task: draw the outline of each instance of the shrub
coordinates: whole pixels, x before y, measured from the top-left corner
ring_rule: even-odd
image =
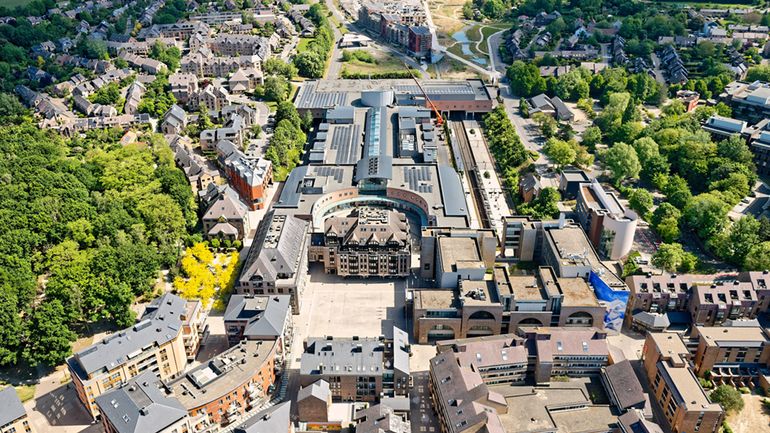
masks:
[[[712,401],[721,404],[723,408],[727,412],[740,412],[744,406],[744,402],[739,391],[733,387],[728,385],[721,385],[714,390],[711,394],[710,397]]]

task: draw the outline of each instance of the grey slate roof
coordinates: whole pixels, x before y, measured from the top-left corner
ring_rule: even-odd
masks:
[[[220,218],[224,218],[227,220],[241,220],[245,218],[248,212],[248,208],[240,199],[237,193],[231,188],[224,188],[219,196],[209,207],[203,217],[204,220],[216,220]]]
[[[444,207],[444,211],[447,216],[467,216],[468,214],[465,204],[465,197],[459,177],[457,173],[452,167],[444,165],[438,165],[437,169],[441,186],[441,194]]]
[[[308,340],[306,350],[301,354],[300,374],[304,376],[309,375],[317,375],[332,374],[340,376],[378,376],[383,374],[384,346],[382,341],[377,338],[362,338],[356,339],[348,338],[334,339],[317,338]]]
[[[160,431],[187,416],[187,412],[177,399],[166,395],[158,386],[158,378],[148,370],[118,388],[96,397],[95,401],[102,413],[116,429],[120,433],[151,433]]]
[[[657,424],[647,420],[640,416],[638,411],[632,410],[620,416],[618,420],[624,431],[631,433],[663,433],[663,429]]]
[[[91,374],[101,371],[109,371],[122,364],[144,348],[150,345],[159,346],[174,339],[181,332],[182,324],[181,316],[185,311],[186,301],[175,295],[167,293],[153,301],[146,309],[142,319],[132,327],[118,332],[93,345],[70,358],[66,361],[78,375],[85,379]]]
[[[255,238],[239,279],[241,281],[248,280],[257,274],[265,281],[275,281],[282,274],[293,276],[297,271],[300,255],[305,253],[301,250],[308,223],[292,216],[286,215],[276,215],[274,211],[270,211],[260,222]]]
[[[643,311],[633,315],[634,321],[641,323],[648,327],[657,328],[668,328],[670,325],[669,317],[665,314],[659,314]]]
[[[256,414],[248,420],[234,429],[233,433],[288,433],[290,421],[290,401],[285,402],[260,412]]]
[[[300,389],[297,396],[297,402],[303,401],[309,398],[314,398],[320,400],[324,402],[328,402],[330,398],[330,388],[329,383],[324,380],[319,380],[310,385]]]
[[[290,295],[261,296],[239,295],[233,295],[228,303],[224,317],[225,324],[229,321],[248,321],[244,331],[244,337],[252,336],[259,337],[280,337],[283,333],[287,317],[290,313]]]
[[[641,385],[629,361],[625,360],[621,362],[605,367],[605,378],[610,384],[615,393],[621,409],[630,408],[645,402],[645,396]]]
[[[0,391],[0,411],[0,426],[8,424],[26,415],[26,412],[13,386],[8,386],[1,390]]]

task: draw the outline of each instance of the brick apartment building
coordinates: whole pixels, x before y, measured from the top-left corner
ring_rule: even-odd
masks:
[[[770,306],[770,292],[767,287],[768,275],[764,272],[746,272],[737,274],[702,275],[690,274],[635,275],[627,277],[626,282],[631,292],[627,303],[626,322],[633,326],[643,326],[638,320],[638,314],[644,312],[658,314],[670,312],[688,312],[694,325],[717,326],[728,320],[755,319],[759,313],[766,312]]]
[[[276,356],[277,342],[245,340],[198,367],[175,379],[164,381],[166,392],[176,397],[190,417],[192,425],[199,431],[217,424],[226,426],[240,420],[244,413],[259,407],[268,400],[267,396],[276,379]]]
[[[671,430],[683,433],[715,433],[719,431],[725,415],[719,404],[711,403],[689,366],[690,353],[679,335],[674,333],[648,333],[643,350],[643,366],[652,391],[652,396],[663,410],[665,418]]]

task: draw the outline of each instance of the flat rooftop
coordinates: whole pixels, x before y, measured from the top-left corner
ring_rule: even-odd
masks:
[[[478,281],[472,280],[462,280],[460,283],[460,299],[464,306],[482,306],[495,305],[499,306],[499,300],[495,292],[492,290],[493,282],[489,280]]]
[[[590,431],[605,431],[617,423],[617,417],[608,405],[592,405],[587,391],[581,387],[535,388],[527,386],[490,386],[490,390],[502,394],[508,405],[508,413],[499,415],[504,428],[507,433],[532,433],[551,430],[555,430],[561,433],[574,433]],[[551,409],[574,404],[584,408],[558,412]]]
[[[430,289],[424,290],[414,290],[414,308],[417,309],[436,310],[441,309],[456,309],[459,307],[456,295],[453,290],[446,290],[438,289],[434,290]]]
[[[723,345],[741,345],[748,346],[754,343],[770,343],[770,339],[764,330],[760,326],[752,327],[712,327],[696,326],[697,332],[704,337],[705,341],[709,344],[718,346]]]
[[[567,225],[561,228],[553,227],[545,230],[545,235],[552,246],[559,261],[562,266],[589,266],[595,273],[600,274],[603,281],[614,288],[625,287],[625,283],[600,260],[583,229],[579,225]]]
[[[190,371],[177,379],[165,383],[166,388],[171,391],[183,406],[188,410],[202,406],[219,399],[236,388],[250,381],[266,362],[271,361],[274,354],[276,342],[272,341],[243,341],[200,366]]]
[[[295,104],[298,109],[322,109],[345,105],[362,106],[361,93],[371,91],[392,91],[397,99],[415,105],[416,100],[422,100],[422,92],[412,79],[382,79],[380,80],[318,80],[305,82],[300,88],[295,99]],[[421,85],[432,100],[438,101],[455,100],[488,100],[492,99],[482,80],[421,80]]]
[[[674,391],[675,396],[679,397],[679,403],[683,403],[687,408],[687,410],[697,411],[701,411],[705,409],[714,410],[722,410],[718,403],[711,403],[694,374],[689,367],[675,367],[666,362],[659,362],[658,365],[665,380],[669,383],[669,387]]]
[[[598,302],[595,294],[584,279],[580,278],[560,278],[558,281],[564,295],[563,306],[601,306]]]
[[[689,352],[686,346],[679,335],[675,333],[648,333],[647,335],[651,338],[657,347],[659,352],[665,357],[671,357],[677,365],[681,365],[685,362],[682,356],[688,354]]]
[[[438,247],[440,251],[442,267],[443,272],[453,272],[460,267],[472,267],[476,268],[485,266],[482,260],[475,240],[471,238],[461,237],[438,237]]]

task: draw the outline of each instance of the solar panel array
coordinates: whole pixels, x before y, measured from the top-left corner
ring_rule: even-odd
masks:
[[[338,167],[323,166],[319,166],[315,168],[315,176],[332,177],[336,183],[342,183],[343,179],[343,169]]]
[[[347,125],[334,128],[330,145],[330,150],[336,150],[335,164],[355,164],[360,158],[359,140],[361,136],[361,125]]]
[[[423,166],[413,167],[404,167],[403,170],[404,179],[409,186],[410,190],[421,193],[432,193],[433,189],[431,172],[430,167]]]

